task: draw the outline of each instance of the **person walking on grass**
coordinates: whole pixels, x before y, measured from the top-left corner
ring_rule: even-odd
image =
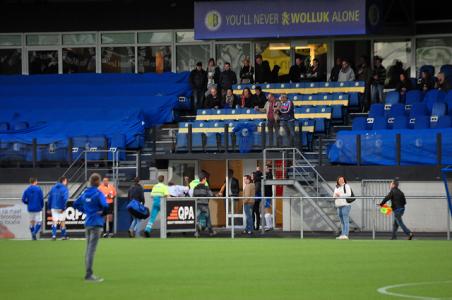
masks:
[[[29,214],[30,222],[30,229],[32,237],[32,240],[37,240],[37,235],[40,231],[42,224],[42,210],[44,205],[42,189],[38,185],[38,180],[32,177],[29,181],[30,185],[24,192],[22,198],[22,202],[27,205],[27,209]]]
[[[139,177],[135,177],[133,181],[133,185],[129,188],[128,193],[128,199],[129,201],[136,200],[142,204],[144,205],[145,203],[144,190],[142,186],[139,182],[140,182],[140,178]],[[132,215],[132,222],[129,228],[129,237],[133,238],[134,237],[139,237],[140,231],[141,221],[142,220]]]
[[[347,197],[351,197],[352,192],[350,187],[347,182],[344,176],[339,176],[337,179],[337,183],[335,188],[333,197],[335,201],[335,205],[337,209],[338,215],[340,219],[341,225],[341,235],[335,239],[344,240],[349,240],[349,216],[351,208],[351,204],[347,202]]]
[[[99,174],[94,173],[90,177],[89,182],[90,186],[82,193],[74,203],[74,208],[86,214],[85,225],[85,229],[87,244],[85,255],[85,264],[86,270],[85,277],[85,281],[90,282],[102,282],[103,278],[95,276],[93,272],[93,268],[94,258],[97,247],[97,245],[102,233],[104,222],[104,217],[108,212],[109,206],[104,195],[98,188],[100,184],[101,178]]]
[[[158,184],[157,184],[153,187],[151,192],[151,196],[153,199],[153,203],[151,215],[145,229],[145,236],[150,238],[150,234],[152,230],[152,227],[158,214],[160,211],[160,201],[162,197],[166,197],[170,196],[168,186],[164,184],[164,177],[165,176],[161,175],[159,176],[158,177]]]
[[[408,236],[408,240],[412,240],[414,235],[407,227],[403,222],[402,217],[405,211],[406,199],[404,194],[399,188],[399,183],[397,180],[393,180],[390,184],[390,189],[391,189],[389,193],[378,206],[382,207],[384,205],[389,201],[391,201],[391,206],[393,213],[394,217],[392,235],[391,239],[393,240],[397,239],[397,231],[400,226],[404,233]]]
[[[68,179],[65,177],[60,177],[58,181],[52,188],[49,193],[48,202],[48,209],[50,210],[52,217],[52,240],[56,240],[57,230],[59,225],[61,230],[62,240],[68,240],[65,223],[66,217],[65,211],[69,197],[69,191],[67,187],[68,183]]]

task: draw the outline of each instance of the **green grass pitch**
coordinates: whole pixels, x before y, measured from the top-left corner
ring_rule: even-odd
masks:
[[[173,238],[168,240],[154,239],[104,239],[100,241],[94,267],[95,274],[106,278],[103,283],[87,283],[83,281],[85,240],[55,241],[0,241],[0,299],[107,299],[112,300],[147,299],[276,299],[397,299],[397,297],[379,294],[376,289],[390,285],[427,282],[439,282],[435,283],[394,288],[391,292],[419,297],[452,298],[452,241],[381,241],[359,240],[342,241],[315,239],[207,239]]]

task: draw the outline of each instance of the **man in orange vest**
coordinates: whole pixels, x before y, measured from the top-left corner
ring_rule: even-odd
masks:
[[[103,236],[104,238],[113,236],[112,229],[113,231],[113,219],[114,205],[114,201],[117,195],[115,187],[111,184],[109,183],[109,179],[108,177],[104,177],[102,183],[99,187],[98,189],[103,193],[106,199],[106,201],[109,207],[108,210],[106,217],[106,221],[104,225],[104,231]]]

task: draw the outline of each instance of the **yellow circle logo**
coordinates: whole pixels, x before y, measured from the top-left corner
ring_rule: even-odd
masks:
[[[205,19],[205,24],[208,30],[209,29],[211,31],[215,31],[219,29],[222,21],[220,13],[218,11],[212,10],[207,13]]]

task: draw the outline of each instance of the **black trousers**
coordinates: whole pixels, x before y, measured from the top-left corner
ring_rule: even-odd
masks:
[[[254,204],[253,207],[252,213],[253,219],[254,229],[258,231],[261,223],[260,210],[260,205],[261,201],[260,199],[256,199]]]

